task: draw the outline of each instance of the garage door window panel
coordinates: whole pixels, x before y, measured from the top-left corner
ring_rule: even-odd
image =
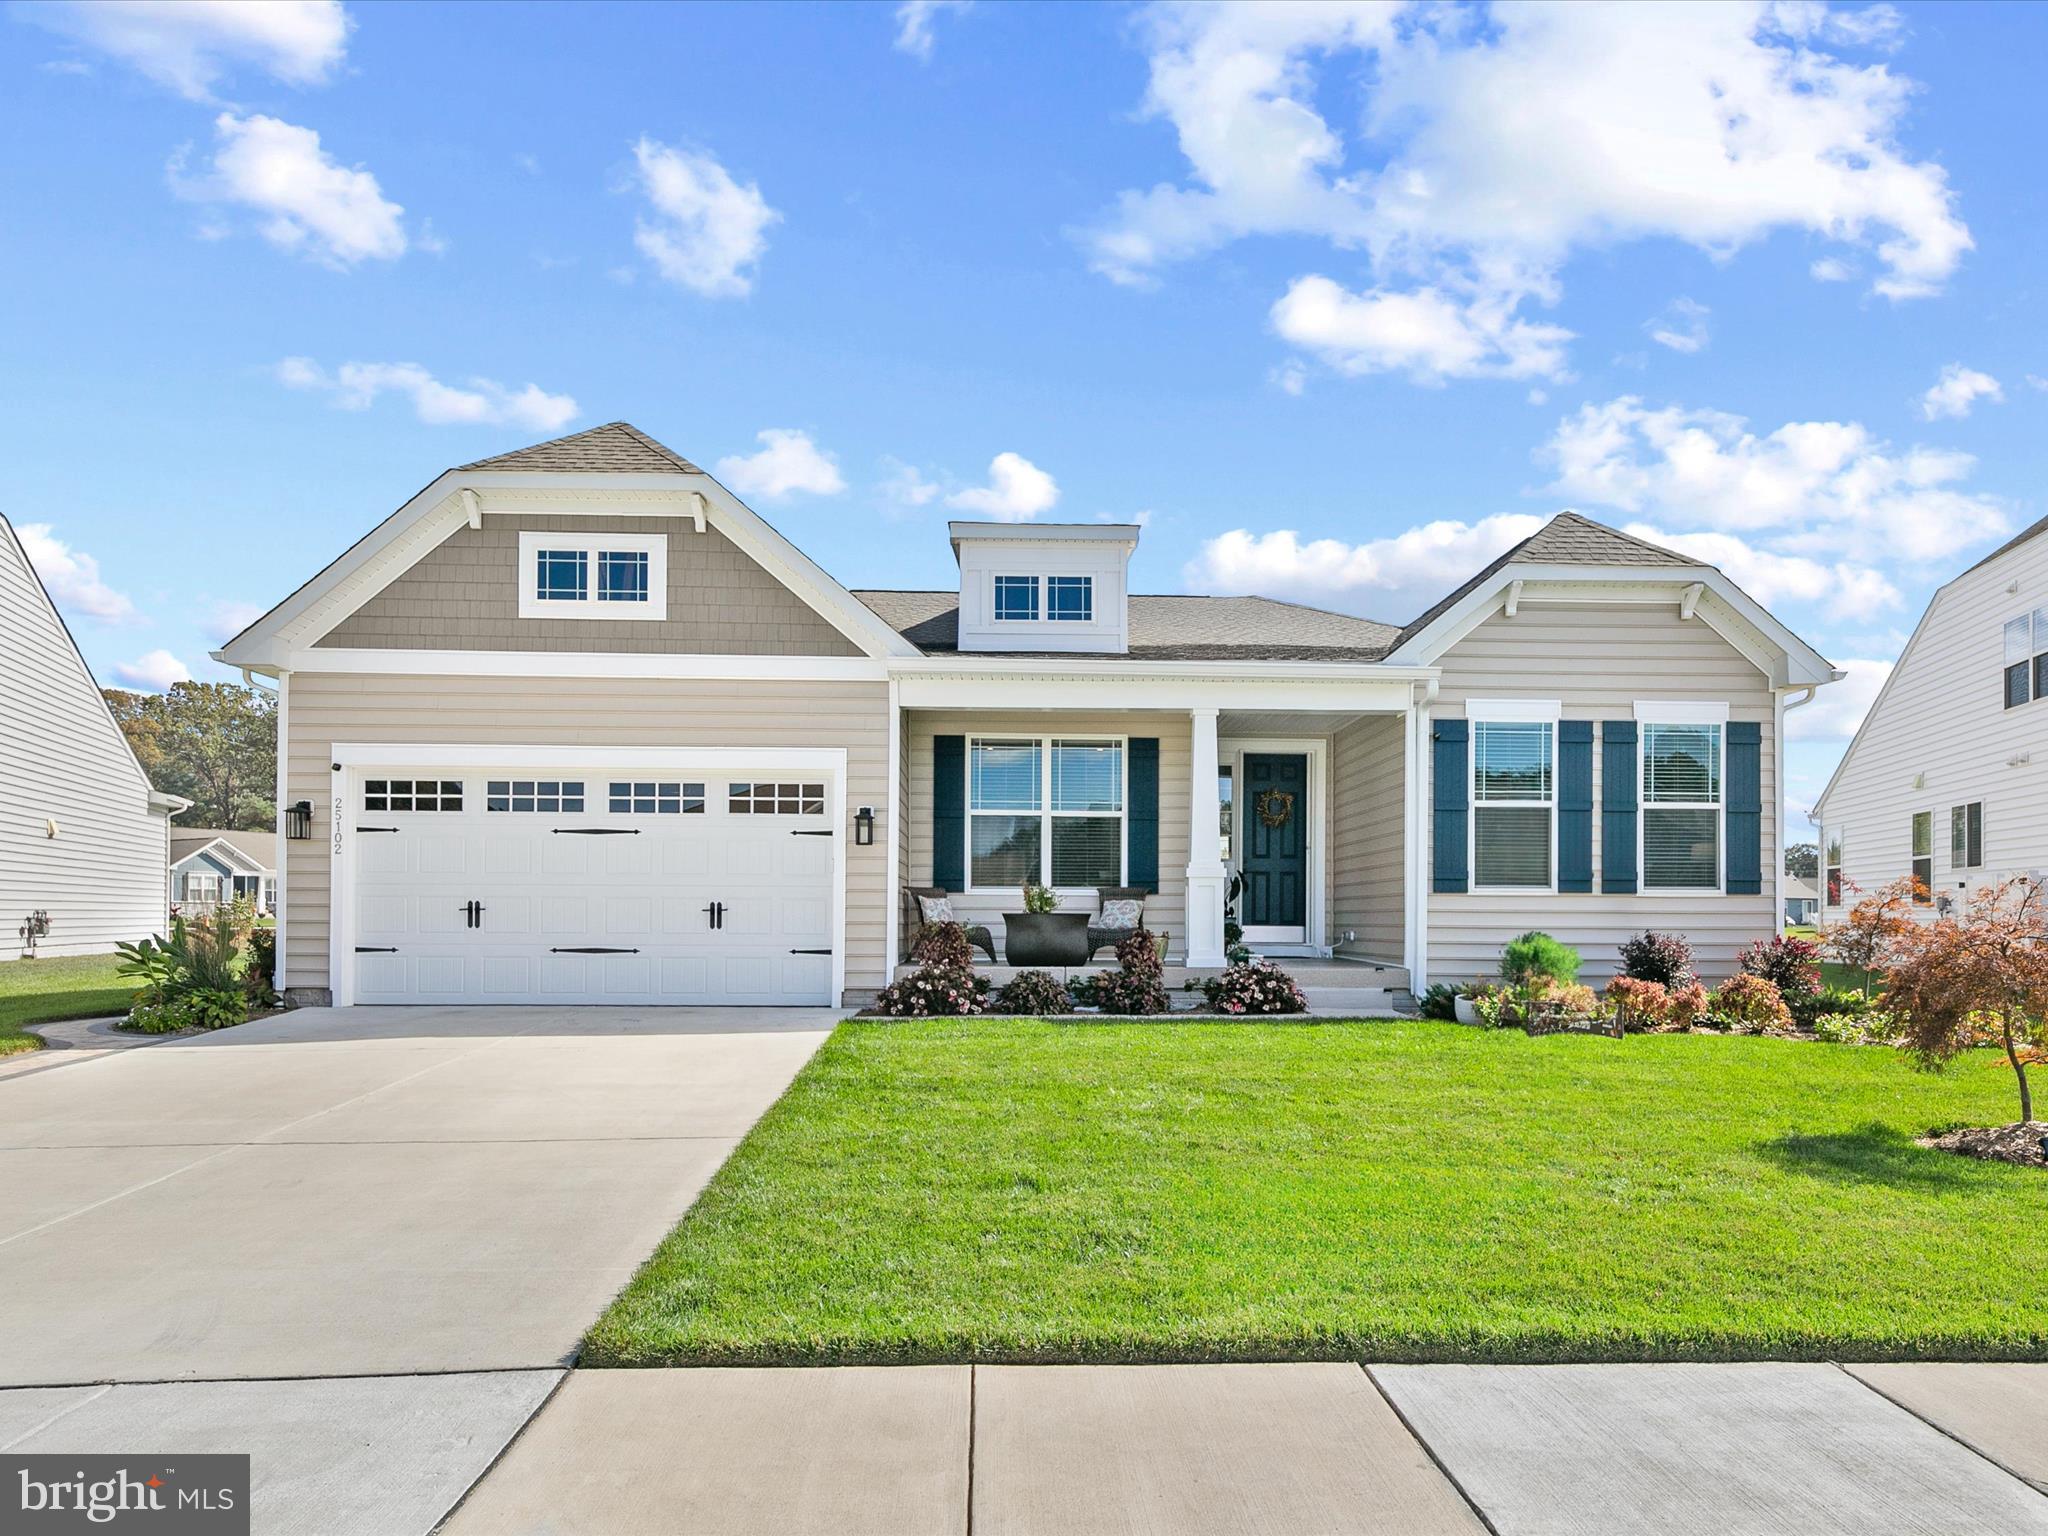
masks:
[[[579,814],[585,810],[585,786],[583,781],[546,780],[490,780],[487,789],[486,810],[492,813]]]
[[[463,809],[463,782],[457,781],[414,779],[370,779],[365,781],[363,807],[367,811],[388,811],[459,812]]]
[[[612,814],[648,815],[703,814],[705,807],[705,785],[701,782],[669,781],[613,781],[609,784],[608,807]]]
[[[728,812],[734,815],[797,815],[812,816],[825,814],[825,786],[821,783],[760,782],[746,783],[729,783]]]

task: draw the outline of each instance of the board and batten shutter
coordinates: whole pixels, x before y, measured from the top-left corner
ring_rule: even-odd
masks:
[[[1128,798],[1126,836],[1126,867],[1127,884],[1156,894],[1159,890],[1159,738],[1131,737],[1127,743]]]
[[[1589,893],[1593,890],[1592,849],[1593,781],[1593,724],[1589,721],[1564,720],[1558,723],[1558,781],[1557,790],[1559,889],[1561,893]]]
[[[1637,750],[1638,734],[1635,720],[1603,721],[1601,728],[1602,757],[1601,890],[1606,893],[1635,893],[1638,888],[1637,843]]]
[[[1470,783],[1468,722],[1462,719],[1443,719],[1433,722],[1433,890],[1442,893],[1462,893],[1468,890],[1468,836]]]
[[[1762,889],[1761,725],[1753,721],[1730,721],[1727,726],[1726,769],[1726,822],[1725,891],[1731,895],[1757,895]]]
[[[966,887],[966,738],[962,735],[938,735],[933,740],[932,884],[951,893]]]

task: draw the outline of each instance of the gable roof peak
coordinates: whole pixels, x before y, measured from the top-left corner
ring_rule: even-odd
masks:
[[[697,467],[665,445],[624,420],[614,422],[458,466],[458,471],[593,472],[603,473],[699,473]]]
[[[1533,564],[1607,564],[1697,566],[1706,563],[1628,534],[1569,509],[1556,513],[1545,525],[1508,551],[1503,563]]]

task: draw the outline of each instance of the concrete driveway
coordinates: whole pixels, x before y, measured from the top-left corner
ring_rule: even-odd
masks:
[[[303,1010],[224,1032],[0,1080],[0,1386],[493,1370],[564,1365],[589,1324],[823,1039],[838,1015],[824,1011],[501,1008]]]

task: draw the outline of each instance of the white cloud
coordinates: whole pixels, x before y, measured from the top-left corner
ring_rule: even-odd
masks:
[[[2031,373],[2025,375],[2026,383],[2032,388],[2038,391],[2048,391],[2048,377]]]
[[[1868,615],[1875,608],[1897,606],[1902,595],[1882,573],[1870,567],[1844,562],[1828,563],[1805,556],[1784,554],[1760,548],[1733,534],[1716,532],[1672,533],[1646,523],[1630,523],[1623,531],[1719,568],[1744,591],[1767,607],[1790,602],[1834,602],[1843,617]]]
[[[1268,380],[1283,392],[1291,396],[1300,397],[1306,391],[1307,369],[1299,359],[1291,358],[1269,370]]]
[[[77,0],[22,8],[20,14],[64,36],[125,62],[151,79],[195,101],[212,100],[212,88],[230,68],[248,63],[284,83],[301,86],[321,85],[343,61],[351,21],[339,0],[179,0]]]
[[[1182,573],[1190,590],[1218,593],[1253,593],[1291,600],[1377,610],[1378,614],[1405,618],[1419,611],[1545,523],[1543,516],[1501,513],[1472,523],[1444,520],[1416,527],[1394,536],[1353,544],[1329,537],[1304,541],[1295,530],[1284,529],[1258,534],[1240,528],[1206,540]]]
[[[139,618],[129,597],[105,584],[94,556],[73,548],[55,536],[50,523],[23,524],[16,530],[28,559],[55,603],[69,615],[106,623],[123,623]]]
[[[1884,65],[1828,52],[1829,45],[1868,46],[1890,34],[1866,12],[1844,18],[1817,5],[1660,7],[1654,26],[1630,6],[1407,6],[1354,1],[1313,5],[1158,5],[1142,27],[1151,61],[1145,114],[1171,123],[1189,172],[1186,182],[1128,191],[1083,241],[1094,267],[1119,283],[1150,284],[1162,267],[1248,236],[1310,236],[1365,255],[1373,281],[1349,294],[1329,277],[1310,316],[1346,333],[1335,353],[1351,370],[1410,369],[1431,380],[1469,371],[1518,376],[1561,368],[1563,333],[1520,318],[1525,303],[1555,303],[1564,266],[1575,252],[1639,239],[1678,239],[1721,259],[1786,228],[1868,252],[1880,266],[1875,291],[1897,299],[1937,291],[1972,244],[1939,165],[1912,158],[1896,139],[1914,85]]]
[[[768,205],[755,183],[740,184],[711,154],[667,146],[644,136],[635,146],[639,190],[648,198],[653,215],[636,221],[635,245],[663,277],[708,297],[743,297],[751,291],[754,270],[766,249],[766,230],[783,217]]]
[[[885,456],[882,462],[887,473],[878,488],[885,500],[900,508],[911,509],[926,506],[941,494],[942,484],[927,478],[916,466]]]
[[[418,420],[429,425],[511,425],[544,432],[558,430],[579,415],[578,403],[566,394],[550,394],[530,383],[517,391],[485,378],[471,377],[463,388],[445,384],[416,362],[346,362],[331,374],[308,357],[287,357],[276,366],[275,376],[289,388],[329,393],[338,408],[364,411],[385,391],[410,396]]]
[[[1793,740],[1845,740],[1854,735],[1895,665],[1891,660],[1853,658],[1836,662],[1836,666],[1847,675],[1840,681],[1821,688],[1810,703],[1789,711],[1785,716],[1786,736]]]
[[[1654,342],[1684,354],[1694,354],[1705,348],[1709,342],[1708,307],[1687,297],[1681,297],[1674,300],[1660,317],[1647,323],[1645,327]]]
[[[173,684],[191,679],[190,669],[178,658],[167,650],[159,648],[150,651],[131,662],[115,664],[112,670],[117,679],[132,686],[156,692],[167,691]]]
[[[1957,488],[1976,462],[1968,455],[1918,446],[1898,451],[1855,422],[1792,422],[1759,437],[1741,417],[1710,410],[1647,407],[1634,395],[1588,405],[1563,420],[1537,456],[1557,469],[1549,489],[1572,501],[1725,532],[1766,532],[1781,553],[1816,553],[1863,563],[1936,561],[2008,529],[2004,510],[1994,498]]]
[[[1403,369],[1427,384],[1453,377],[1558,378],[1565,373],[1565,344],[1574,334],[1561,327],[1516,319],[1512,303],[1480,293],[1459,296],[1431,286],[1403,292],[1379,287],[1357,294],[1321,274],[1297,278],[1271,309],[1274,330],[1290,343],[1313,352],[1341,372],[1355,375]]]
[[[270,610],[265,604],[244,601],[217,599],[212,603],[205,626],[207,635],[216,645],[223,644]]]
[[[1941,369],[1937,382],[1920,397],[1919,410],[1924,420],[1959,419],[1968,416],[1978,399],[2002,402],[2004,398],[2002,387],[1992,376],[1957,363],[1949,363]]]
[[[770,428],[756,434],[763,447],[753,455],[722,457],[715,466],[720,479],[740,495],[777,502],[793,494],[831,495],[844,491],[847,485],[832,455],[819,449],[807,433],[796,429]]]
[[[894,45],[896,49],[927,63],[932,56],[934,45],[934,22],[937,15],[945,11],[961,12],[970,8],[970,0],[902,0],[894,12],[897,29]]]
[[[1853,280],[1857,274],[1854,266],[1840,259],[1831,257],[1817,259],[1809,266],[1809,273],[1815,280],[1825,282],[1844,282]]]
[[[954,492],[945,499],[949,506],[979,513],[999,521],[1025,521],[1056,505],[1060,492],[1053,477],[1017,453],[1005,451],[991,460],[988,485]]]
[[[343,270],[363,260],[394,260],[409,248],[400,205],[385,199],[375,176],[366,169],[341,166],[322,149],[318,133],[266,116],[222,112],[215,120],[217,141],[211,168],[194,179],[185,175],[186,151],[174,157],[169,168],[170,184],[179,195],[194,201],[240,205],[259,215],[258,231],[273,244]]]

